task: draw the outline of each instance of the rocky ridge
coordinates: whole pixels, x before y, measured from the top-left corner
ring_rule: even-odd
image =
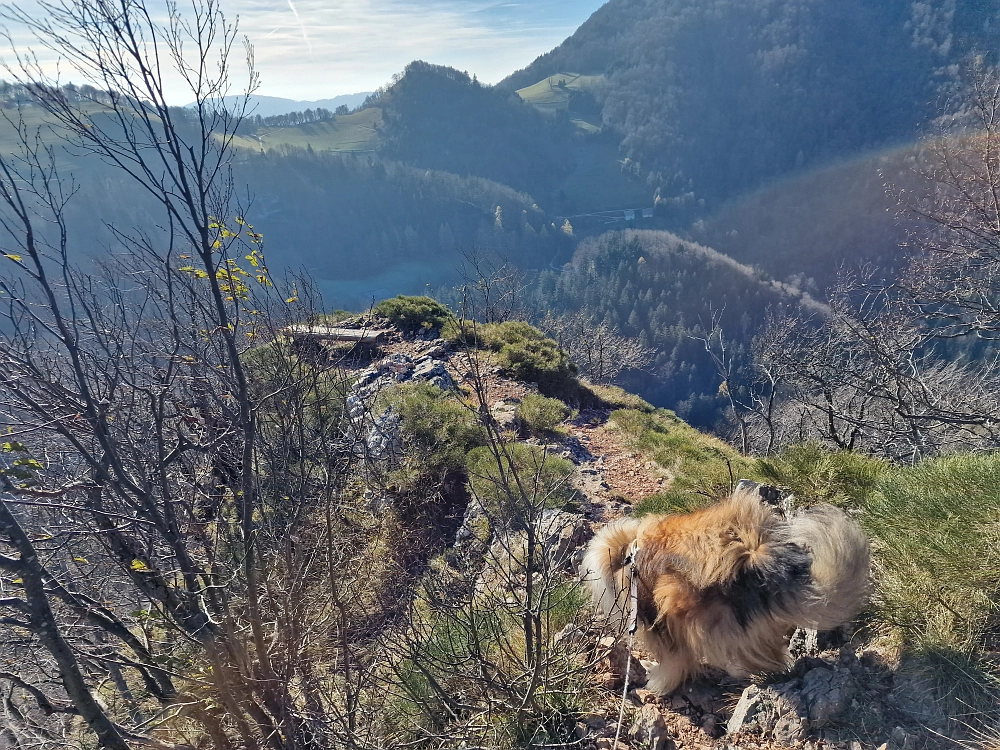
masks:
[[[792,747],[804,750],[909,750],[937,745],[947,728],[948,718],[926,700],[926,691],[919,681],[893,670],[880,654],[838,632],[817,640],[815,633],[797,632],[791,640],[799,655],[789,672],[752,683],[718,673],[690,682],[670,696],[658,696],[645,689],[644,652],[635,649],[629,670],[624,722],[620,731],[617,722],[628,657],[627,647],[616,638],[571,624],[555,638],[572,638],[584,643],[599,664],[593,679],[605,698],[576,724],[577,747],[587,750],[611,750],[618,733],[617,749],[646,748],[737,750]],[[670,474],[640,454],[625,448],[609,422],[610,411],[588,410],[576,414],[561,425],[563,436],[546,443],[530,437],[527,441],[544,446],[549,453],[570,460],[578,468],[574,482],[579,512],[546,511],[536,529],[554,566],[573,576],[595,528],[630,512],[634,502],[669,486]],[[348,367],[355,380],[347,405],[356,422],[357,448],[376,460],[393,461],[403,450],[399,421],[388,409],[373,416],[371,408],[380,390],[393,383],[424,382],[449,390],[470,381],[469,365],[445,340],[412,338],[396,334],[372,358]],[[518,432],[517,405],[524,396],[538,390],[531,385],[508,380],[493,369],[485,373],[489,412],[502,428]],[[477,518],[475,505],[471,503],[455,538],[460,546],[472,537]],[[513,547],[506,539],[494,558]],[[490,585],[482,576],[476,586]]]

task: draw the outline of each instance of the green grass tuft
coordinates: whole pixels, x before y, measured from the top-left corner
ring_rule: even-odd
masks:
[[[730,492],[735,482],[742,478],[758,479],[756,466],[728,445],[689,426],[669,410],[659,409],[652,413],[625,409],[612,412],[611,420],[620,431],[626,445],[654,461],[672,476],[670,488],[666,491],[643,499],[633,508],[637,516],[652,513],[687,511],[704,505]]]
[[[454,393],[444,391],[430,384],[419,383],[404,385],[388,390],[382,399],[385,405],[391,406],[401,418],[401,428],[406,444],[406,459],[393,478],[396,483],[404,487],[415,486],[424,476],[438,479],[448,472],[463,469],[468,450],[484,444],[484,433],[473,412],[461,403]]]
[[[647,413],[656,412],[655,408],[641,397],[614,385],[604,385],[592,383],[581,383],[581,401],[599,408],[626,409]]]
[[[523,398],[517,409],[517,415],[529,430],[535,433],[544,434],[552,432],[564,420],[569,416],[570,410],[562,401],[535,394],[529,394]]]
[[[860,516],[873,538],[876,553],[878,588],[876,604],[880,618],[896,630],[903,646],[920,650],[945,649],[973,656],[996,648],[1000,631],[1000,454],[960,454],[929,460],[912,467],[903,467],[884,472]]]
[[[890,468],[889,464],[879,459],[854,452],[832,452],[814,444],[802,444],[788,447],[778,456],[758,460],[757,468],[763,480],[791,492],[801,504],[808,505],[817,502],[826,502],[842,507],[861,507],[876,489],[878,482]]]

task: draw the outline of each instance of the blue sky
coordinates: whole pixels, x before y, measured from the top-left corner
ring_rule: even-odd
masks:
[[[261,94],[299,99],[313,99],[374,89],[416,58],[476,73],[483,82],[494,83],[560,43],[596,10],[605,0],[523,0],[519,2],[486,2],[478,0],[222,0],[227,14],[239,13],[241,27],[255,45],[257,63],[262,79]]]
[[[219,0],[228,19],[239,18],[240,29],[253,43],[261,84],[257,94],[307,100],[372,90],[385,83],[415,58],[475,73],[485,83],[495,83],[561,42],[607,0],[514,0],[495,2],[488,0]],[[38,46],[24,29],[7,24],[7,29],[20,52],[32,48],[47,71],[54,73],[58,66],[52,54]],[[168,94],[182,105],[190,100],[190,95],[168,79]],[[42,14],[37,0],[21,0],[16,4],[26,12]],[[65,65],[59,65],[61,81],[83,82]],[[162,17],[163,0],[145,0],[154,17]],[[0,41],[0,61],[13,62]],[[185,0],[179,2],[183,13]]]

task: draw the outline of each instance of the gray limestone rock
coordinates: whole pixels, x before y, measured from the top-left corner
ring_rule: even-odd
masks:
[[[675,746],[658,708],[654,705],[645,704],[637,710],[632,726],[628,733],[633,745],[654,750],[666,750]]]
[[[418,361],[412,372],[412,379],[427,382],[444,390],[450,389],[454,387],[454,383],[443,362],[427,357]]]
[[[582,547],[594,535],[590,525],[582,515],[558,510],[544,510],[536,525],[536,535],[546,550],[550,567],[561,570],[569,570],[572,566],[572,557],[574,552]]]
[[[801,698],[808,707],[808,715],[812,726],[819,727],[825,725],[834,717],[846,710],[857,693],[857,685],[849,669],[840,665],[834,665],[832,669],[820,667],[809,670],[802,679]]]
[[[733,734],[743,731],[758,731],[782,744],[792,745],[804,739],[809,728],[808,711],[799,694],[801,680],[794,680],[787,684],[762,687],[752,685],[745,689],[727,726],[728,733]]]
[[[808,670],[802,678],[779,684],[761,687],[753,685],[745,689],[727,726],[727,732],[732,733],[748,730],[758,731],[765,737],[783,744],[794,744],[805,738],[810,729],[822,727],[849,708],[858,691],[858,686],[848,666],[837,663],[818,666]]]
[[[491,415],[501,430],[517,432],[519,428],[519,419],[517,416],[517,405],[521,402],[517,399],[509,399],[496,402],[491,409]]]

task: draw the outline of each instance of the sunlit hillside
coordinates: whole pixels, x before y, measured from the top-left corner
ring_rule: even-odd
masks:
[[[600,108],[593,96],[605,80],[603,76],[583,75],[572,73],[558,73],[544,79],[533,85],[520,89],[516,93],[524,100],[540,110],[553,114],[566,112],[571,123],[585,132],[595,133],[600,131],[602,126]]]
[[[266,150],[283,147],[289,147],[332,152],[375,152],[380,142],[378,131],[381,122],[381,109],[373,106],[354,113],[336,116],[330,120],[283,127],[259,127],[254,134],[243,136],[236,141],[241,147],[259,150]]]

